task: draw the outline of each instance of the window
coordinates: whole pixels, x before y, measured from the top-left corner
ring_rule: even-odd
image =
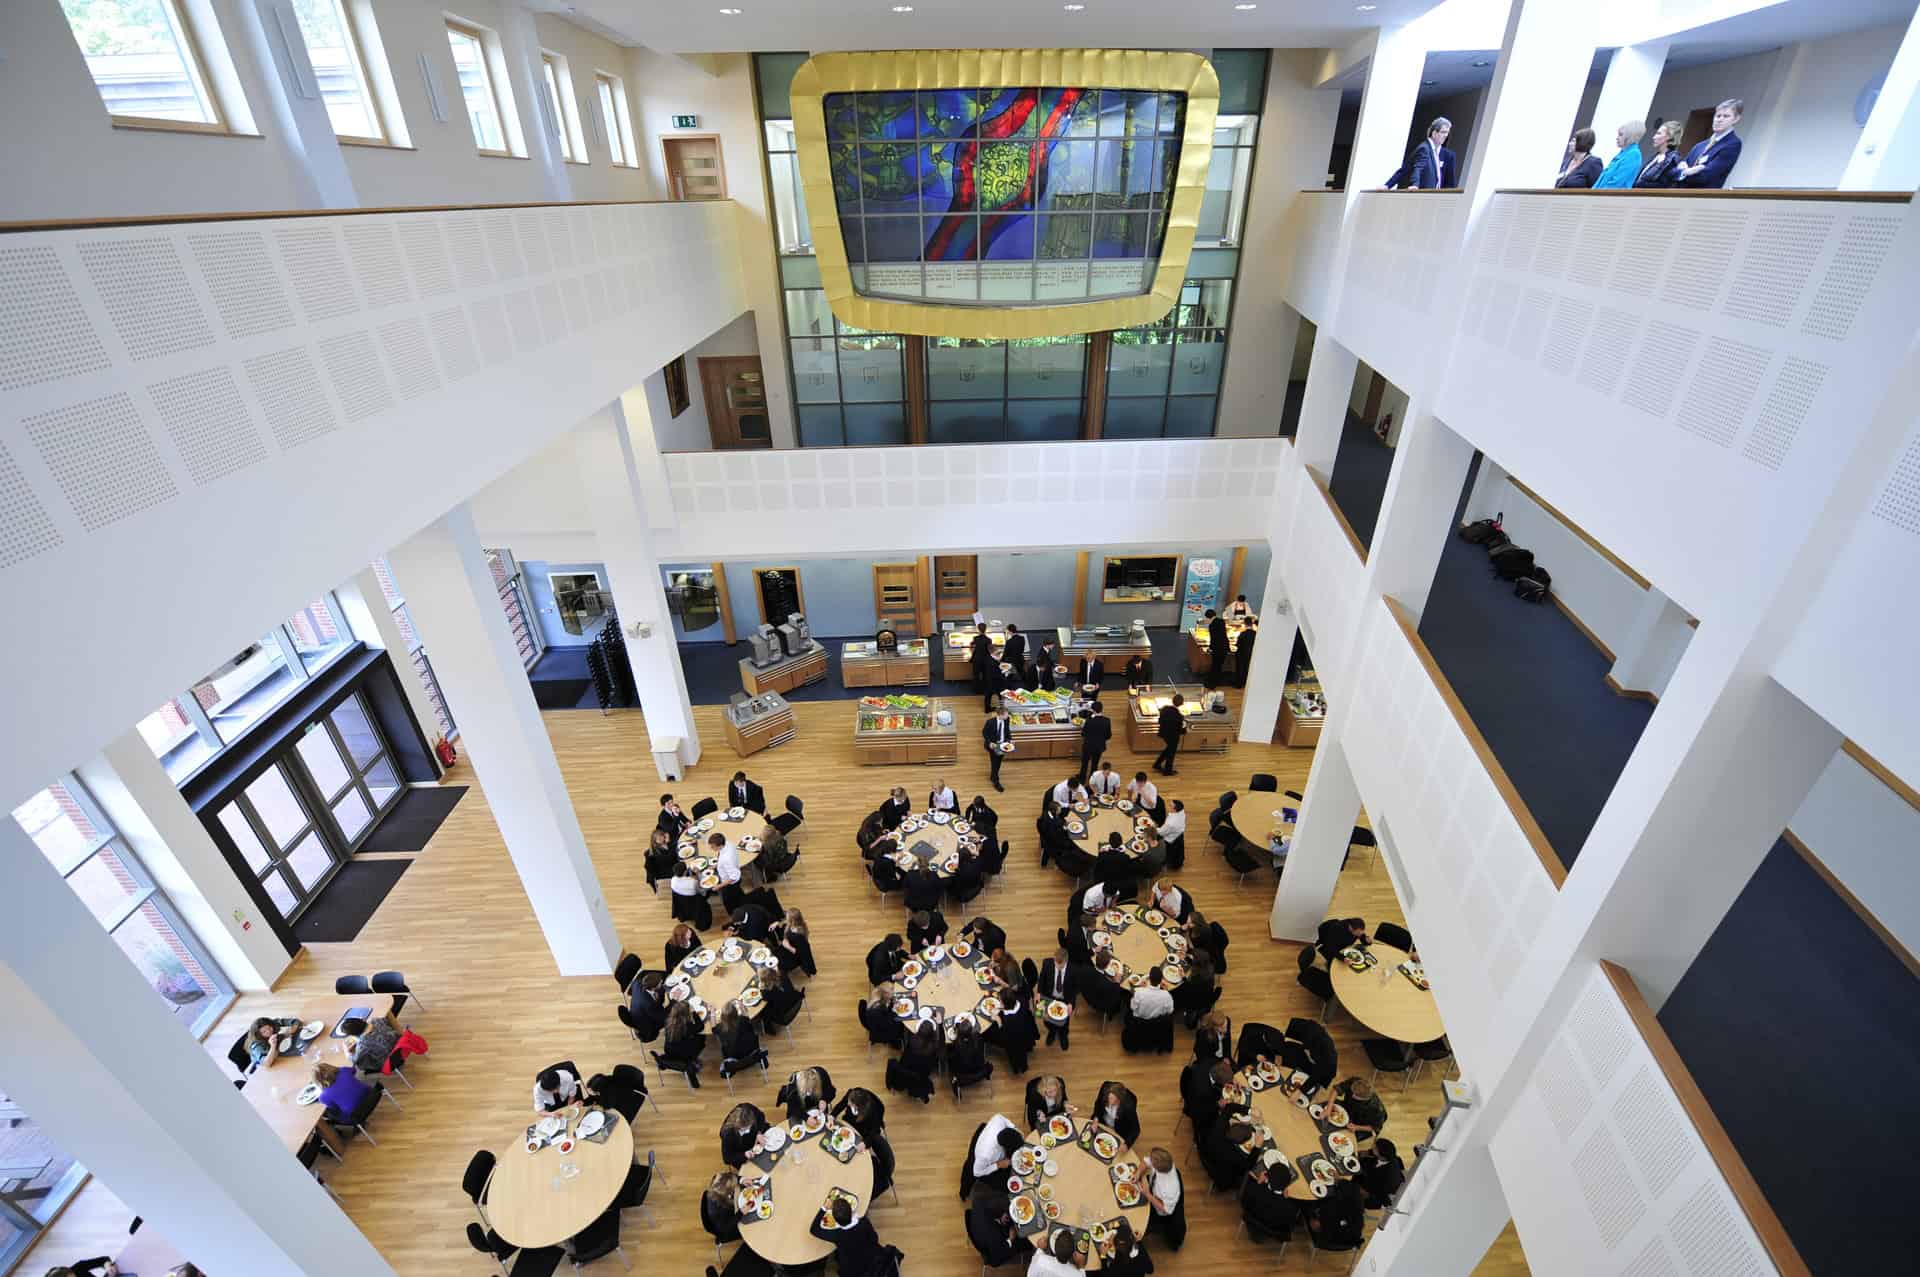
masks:
[[[489,42],[492,34],[485,29],[449,20],[447,24],[448,37],[467,114],[477,148],[482,155],[511,156],[505,129],[507,103],[497,85],[490,59]]]
[[[355,18],[371,23],[372,13],[358,6],[350,13],[345,0],[296,0],[293,6],[326,109],[336,135],[343,140],[382,143],[390,141],[368,71],[367,59]]]
[[[287,621],[286,629],[308,674],[315,673],[353,642],[353,637],[332,595],[328,592],[307,605]]]
[[[1216,117],[1213,142],[1195,238],[1196,244],[1235,246],[1240,240],[1250,186],[1258,117],[1250,115]]]
[[[639,163],[631,125],[631,117],[623,81],[615,74],[595,71],[596,91],[600,114],[612,163],[619,166],[637,168]]]
[[[233,989],[205,954],[139,860],[76,778],[69,776],[34,795],[11,814],[155,990],[196,1034],[212,1024],[233,1000]]]
[[[780,254],[810,254],[815,251],[808,216],[796,147],[794,126],[791,120],[773,120],[764,124]]]
[[[1081,430],[1086,337],[1075,336],[988,341],[930,337],[927,348],[928,443],[943,444],[1078,438]]]
[[[1175,307],[1156,324],[1114,332],[1108,363],[1108,399],[1102,433],[1105,438],[1203,437],[1212,435],[1226,348],[1226,325],[1231,299],[1232,281],[1187,279]]]
[[[562,56],[543,50],[541,54],[543,80],[551,111],[551,132],[557,136],[563,159],[570,163],[589,163],[584,141],[568,61]]]
[[[797,289],[785,292],[789,332],[798,335],[789,341],[802,446],[902,444],[908,442],[904,364],[905,339],[901,335],[872,333],[837,323],[827,305],[823,290]]]
[[[453,740],[459,733],[403,597],[394,579],[388,561],[383,558],[374,560],[372,567],[408,651],[409,656],[433,708],[440,734],[447,740]]]
[[[210,83],[196,36],[178,0],[61,0],[61,5],[110,116],[119,121],[157,123],[169,127],[221,132],[229,128]]]

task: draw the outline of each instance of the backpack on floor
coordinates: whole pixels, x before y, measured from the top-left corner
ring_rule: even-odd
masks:
[[[1534,559],[1531,551],[1515,546],[1506,546],[1492,556],[1492,567],[1495,575],[1504,580],[1514,580],[1531,575],[1534,565]]]
[[[1480,543],[1490,556],[1505,547],[1511,544],[1511,538],[1503,531],[1496,529],[1484,539]]]
[[[1460,526],[1456,531],[1459,538],[1471,544],[1482,544],[1501,531],[1500,519],[1496,518],[1483,519]]]
[[[1548,585],[1529,575],[1521,578],[1515,582],[1514,593],[1520,599],[1533,603],[1545,603],[1548,593]]]

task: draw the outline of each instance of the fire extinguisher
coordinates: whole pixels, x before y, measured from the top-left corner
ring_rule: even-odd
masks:
[[[457,761],[456,748],[443,736],[435,738],[434,751],[444,769],[451,769]]]

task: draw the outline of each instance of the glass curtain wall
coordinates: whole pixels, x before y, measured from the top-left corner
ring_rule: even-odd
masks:
[[[372,568],[407,648],[409,658],[421,680],[434,711],[437,726],[442,737],[450,741],[457,737],[458,731],[403,596],[394,580],[389,563],[384,557],[373,561]]]

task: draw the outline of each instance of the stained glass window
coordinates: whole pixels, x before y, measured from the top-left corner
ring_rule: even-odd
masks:
[[[1151,290],[1178,168],[1186,95],[1176,92],[1040,87],[828,94],[823,101],[833,189],[853,284],[861,295],[1005,307],[1140,295]]]

